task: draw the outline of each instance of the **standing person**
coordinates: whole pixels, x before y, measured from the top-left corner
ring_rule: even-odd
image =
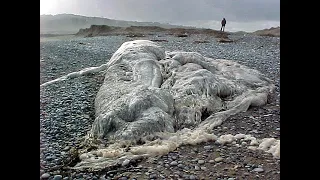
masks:
[[[221,24],[222,26],[220,31],[223,31],[224,32],[225,27],[226,23],[226,19],[224,17],[223,20],[222,19]]]

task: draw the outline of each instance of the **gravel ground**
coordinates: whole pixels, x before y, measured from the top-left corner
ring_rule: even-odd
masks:
[[[103,80],[103,74],[94,74],[56,83],[40,88],[40,179],[47,179],[172,179],[280,179],[280,160],[275,160],[271,155],[258,151],[249,150],[245,147],[236,147],[232,144],[222,146],[211,142],[200,144],[196,146],[183,146],[165,156],[139,162],[107,172],[91,173],[65,171],[63,167],[67,165],[71,158],[70,154],[90,128],[94,118],[94,110],[93,105],[95,96]],[[280,37],[263,37],[245,34],[247,35],[230,35],[229,38],[236,41],[232,43],[218,43],[215,38],[201,35],[197,35],[183,38],[163,35],[138,38],[131,38],[123,36],[116,36],[70,39],[54,41],[40,41],[40,84],[55,79],[68,73],[80,70],[87,67],[96,66],[106,63],[123,42],[136,39],[166,39],[168,42],[158,42],[159,45],[164,46],[167,51],[179,50],[188,51],[195,51],[207,57],[228,59],[235,60],[242,64],[246,65],[263,73],[273,80],[276,86],[276,92],[269,105],[259,108],[251,108],[246,112],[235,115],[226,120],[221,126],[214,130],[215,135],[230,134],[234,135],[240,133],[251,134],[258,138],[266,138],[273,137],[280,140]],[[210,43],[194,43],[194,41],[205,41]]]

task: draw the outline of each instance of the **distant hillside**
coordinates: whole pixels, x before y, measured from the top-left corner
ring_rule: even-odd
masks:
[[[163,28],[171,28],[186,27],[184,26],[172,25],[168,24],[164,24],[156,22],[145,22],[127,21],[110,19],[106,18],[94,17],[90,17],[78,15],[68,14],[60,14],[56,15],[40,15],[40,34],[72,34],[76,33],[81,29],[89,28],[92,25],[105,25],[119,27],[142,26],[157,26]]]
[[[79,36],[88,37],[100,36],[119,35],[125,35],[129,37],[140,37],[147,36],[151,34],[164,33],[168,35],[171,35],[179,37],[186,37],[190,35],[197,34],[204,34],[212,36],[219,38],[227,38],[227,36],[231,33],[225,32],[221,32],[216,30],[199,28],[185,27],[187,28],[164,28],[157,26],[137,26],[123,27],[119,27],[103,25],[91,25],[90,28],[80,29],[75,35]]]
[[[280,27],[271,27],[270,29],[267,29],[259,30],[252,33],[258,35],[263,36],[269,36],[276,37],[280,37]]]

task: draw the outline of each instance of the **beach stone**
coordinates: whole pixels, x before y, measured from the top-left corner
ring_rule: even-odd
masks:
[[[216,162],[220,162],[224,160],[223,159],[222,157],[218,157],[217,158],[216,157],[214,161]]]
[[[49,173],[45,173],[41,175],[41,179],[46,179],[50,177],[50,174]]]
[[[189,178],[191,180],[196,180],[196,176],[192,175],[190,175]]]
[[[203,160],[198,160],[198,164],[202,165],[203,164],[206,162]]]
[[[55,175],[53,179],[54,180],[61,180],[62,179],[62,175]]]
[[[128,159],[126,159],[122,162],[122,166],[127,166],[130,162],[130,160]]]
[[[170,166],[177,166],[178,165],[177,161],[172,161],[170,164]]]
[[[265,170],[261,168],[255,168],[251,171],[258,172],[263,172]]]
[[[207,150],[211,150],[213,147],[209,145],[208,146],[204,146],[204,149]]]

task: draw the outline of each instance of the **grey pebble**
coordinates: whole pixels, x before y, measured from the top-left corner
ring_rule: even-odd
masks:
[[[208,146],[204,146],[204,149],[207,150],[211,150],[213,147],[209,145]]]
[[[258,172],[263,172],[265,170],[261,168],[255,168],[251,171]]]
[[[203,170],[207,170],[208,169],[204,166],[203,166],[199,169]]]
[[[67,151],[71,148],[68,146],[67,146],[62,150]]]
[[[48,161],[50,161],[54,159],[52,156],[47,156],[45,159]]]
[[[46,172],[42,169],[40,169],[40,175],[44,174]]]
[[[179,164],[175,161],[172,161],[170,164],[170,166],[177,166]]]
[[[177,159],[177,156],[171,156],[172,159],[175,160]]]
[[[127,166],[130,162],[130,160],[128,159],[126,159],[122,162],[122,166]]]
[[[153,173],[154,174],[150,174],[149,178],[152,179],[156,179],[157,178],[157,174]]]
[[[219,162],[223,161],[223,158],[221,157],[217,157],[216,159],[215,157],[215,162]]]
[[[55,175],[53,179],[54,180],[61,180],[62,179],[62,175]]]
[[[190,175],[189,178],[191,180],[196,180],[196,177],[194,175]]]
[[[203,160],[198,160],[198,164],[202,165],[203,164],[206,162]]]
[[[46,179],[50,177],[50,174],[49,173],[45,173],[41,175],[41,179]]]

